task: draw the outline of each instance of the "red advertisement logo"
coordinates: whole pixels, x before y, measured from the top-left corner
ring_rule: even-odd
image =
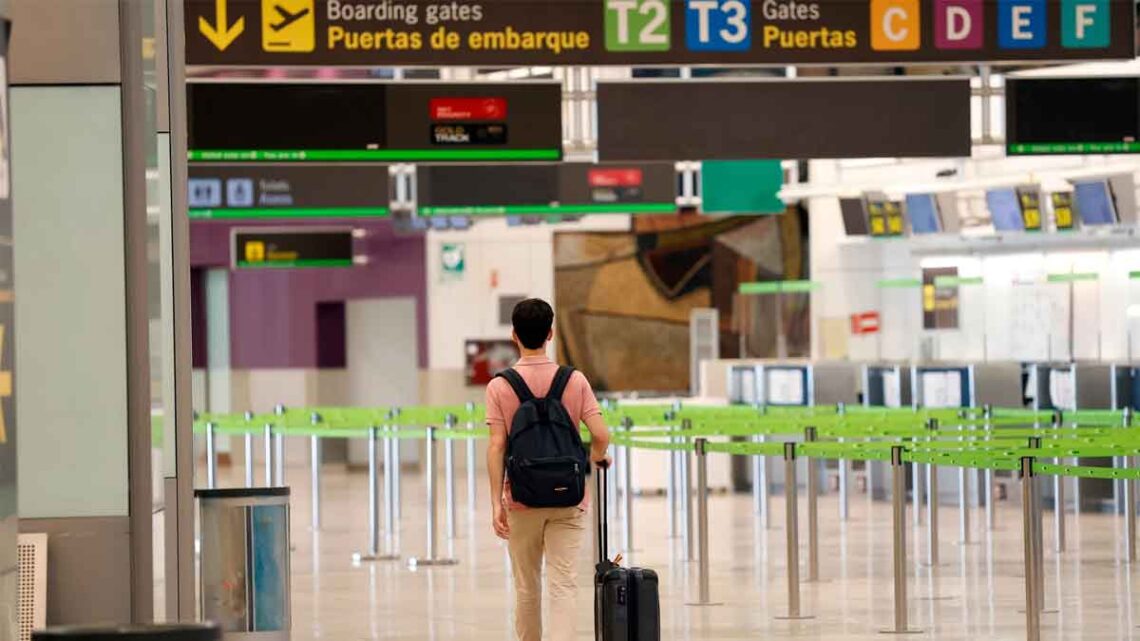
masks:
[[[480,97],[478,98],[432,98],[429,102],[429,108],[432,120],[441,121],[501,121],[507,118],[507,99],[495,97]]]
[[[639,168],[615,168],[613,169],[592,169],[588,171],[588,182],[590,187],[640,187],[643,182],[643,171]]]

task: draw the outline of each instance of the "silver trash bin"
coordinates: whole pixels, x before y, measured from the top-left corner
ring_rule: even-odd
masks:
[[[200,581],[201,614],[203,619],[217,623],[228,640],[256,634],[258,641],[287,641],[290,636],[291,619],[289,513],[289,487],[265,488],[201,489],[194,492],[199,504],[201,535]]]

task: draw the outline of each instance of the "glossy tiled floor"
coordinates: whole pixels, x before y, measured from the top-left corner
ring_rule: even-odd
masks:
[[[698,608],[686,604],[697,599],[697,564],[684,562],[679,540],[669,538],[666,500],[660,496],[635,499],[635,563],[656,569],[661,574],[663,639],[735,640],[748,639],[879,639],[892,622],[891,531],[889,504],[868,502],[863,494],[852,494],[850,520],[840,523],[835,494],[820,498],[820,582],[803,584],[803,612],[815,618],[801,621],[778,620],[787,608],[783,501],[773,496],[771,529],[760,529],[747,496],[713,496],[709,503],[711,596],[719,605]],[[450,548],[459,565],[410,571],[403,561],[354,566],[350,555],[367,541],[367,476],[329,467],[324,473],[323,526],[318,534],[311,532],[307,469],[289,470],[294,483],[293,514],[293,640],[419,639],[511,640],[509,576],[504,547],[492,535],[484,510],[469,518],[464,480],[458,482],[458,536]],[[980,511],[972,518],[974,544],[959,545],[957,510],[947,506],[940,509],[941,565],[930,569],[915,560],[927,558],[925,529],[913,530],[908,517],[910,620],[923,636],[945,639],[1025,639],[1021,512],[1018,506],[999,505],[995,531],[987,534]],[[1052,512],[1044,512],[1047,613],[1042,616],[1042,639],[1140,639],[1140,610],[1132,591],[1137,572],[1123,563],[1123,520],[1111,515],[1068,515],[1068,552],[1053,553]],[[401,552],[406,556],[425,552],[423,484],[415,475],[405,474]],[[591,639],[590,558],[582,558],[579,639]],[[807,562],[805,508],[801,497],[801,563]],[[479,500],[483,500],[483,478],[479,477]],[[441,538],[441,552],[450,547]]]

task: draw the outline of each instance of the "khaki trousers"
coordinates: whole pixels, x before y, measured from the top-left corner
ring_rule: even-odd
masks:
[[[546,587],[550,601],[551,641],[568,641],[576,638],[575,596],[577,585],[577,566],[585,528],[585,513],[577,507],[564,508],[536,508],[511,511],[508,516],[510,531],[508,546],[511,559],[516,595],[515,624],[516,636],[519,641],[542,641],[542,572],[544,555],[546,563]]]

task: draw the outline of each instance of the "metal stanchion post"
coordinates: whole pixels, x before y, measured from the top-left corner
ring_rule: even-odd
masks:
[[[445,503],[445,526],[446,538],[450,542],[456,538],[456,508],[454,462],[454,436],[457,417],[450,414],[445,417],[445,427],[448,433],[444,443]]]
[[[428,427],[425,448],[425,464],[427,493],[426,497],[427,515],[426,521],[427,543],[427,556],[423,558],[409,558],[409,567],[414,569],[420,566],[446,566],[458,564],[455,559],[447,558],[437,558],[436,514],[437,510],[435,457],[436,427]]]
[[[897,634],[905,634],[919,632],[908,628],[906,537],[906,480],[902,446],[894,446],[891,450],[892,482],[893,561],[894,603],[894,628],[883,632]]]
[[[276,485],[283,488],[286,484],[285,469],[285,452],[286,448],[284,435],[279,429],[275,435],[275,467]],[[283,405],[278,404],[274,409],[275,414],[283,419],[286,410]]]
[[[399,530],[398,523],[398,517],[395,506],[395,483],[398,472],[398,454],[395,449],[396,439],[391,436],[392,427],[384,426],[384,456],[383,465],[385,477],[384,484],[384,533],[387,558],[395,560],[399,558],[398,549]]]
[[[251,489],[254,485],[254,466],[253,443],[253,431],[246,431],[243,439],[245,470],[245,486]],[[252,428],[253,413],[247,410],[244,414],[247,430]]]
[[[770,511],[770,494],[768,468],[768,458],[762,454],[755,457],[754,484],[757,490],[756,504],[761,520],[761,526],[766,529],[770,527],[772,522]],[[760,443],[766,442],[766,435],[760,434],[754,438]]]
[[[1040,615],[1037,573],[1036,553],[1035,549],[1036,541],[1033,524],[1034,512],[1033,505],[1034,493],[1033,488],[1034,478],[1032,457],[1023,457],[1021,461],[1023,516],[1023,538],[1024,558],[1027,641],[1040,641]]]
[[[468,519],[470,522],[474,522],[474,515],[476,511],[477,502],[476,459],[476,440],[473,434],[469,434],[466,443],[466,464]],[[473,432],[475,428],[473,421],[467,421],[466,426],[469,433]]]
[[[215,434],[216,428],[215,423],[209,422],[206,425],[206,460],[207,482],[207,488],[212,489],[216,488],[216,438]]]
[[[1137,558],[1137,496],[1135,496],[1135,481],[1131,479],[1124,479],[1124,528],[1125,540],[1130,563],[1134,563]],[[1125,456],[1124,463],[1126,467],[1129,461]]]
[[[686,560],[690,561],[694,560],[694,550],[691,487],[692,483],[691,472],[691,459],[689,450],[687,448],[679,452],[681,464],[681,487],[682,515],[684,523],[682,534]],[[692,429],[690,419],[683,419],[681,428],[686,432]],[[687,444],[687,437],[681,436],[682,442]]]
[[[838,479],[839,501],[839,517],[841,521],[847,521],[849,516],[848,498],[849,468],[850,464],[847,459],[838,459]],[[843,438],[838,438],[839,442],[843,442]]]
[[[314,435],[310,437],[311,451],[311,481],[312,503],[311,526],[314,531],[319,530],[321,526],[321,468],[322,444],[319,436]]]
[[[273,424],[267,423],[264,428],[264,481],[265,487],[273,487]]]
[[[353,562],[358,563],[368,561],[391,560],[399,557],[396,555],[385,555],[381,554],[380,495],[380,484],[379,463],[381,442],[379,436],[379,428],[375,426],[370,426],[368,432],[368,463],[369,485],[369,542],[367,552],[358,552],[353,554]],[[386,496],[385,507],[388,503]]]
[[[968,480],[965,467],[958,469],[959,513],[959,531],[961,544],[966,545],[970,543],[969,510],[969,501],[967,488],[968,484]]]
[[[914,509],[912,513],[912,523],[915,528],[922,526],[922,518],[923,482],[924,476],[921,463],[915,462],[912,465],[912,492]]]
[[[627,556],[633,551],[633,489],[632,460],[633,450],[632,445],[627,445],[624,449],[623,461],[624,461],[623,477],[624,492],[623,496],[624,512],[623,546]],[[627,417],[623,422],[627,437],[632,437],[632,420]]]
[[[708,495],[706,438],[696,438],[694,445],[696,457],[698,529],[699,544],[698,591],[699,602],[688,604],[703,606],[718,605],[710,602],[709,567]]]
[[[796,443],[785,443],[784,459],[785,469],[785,513],[787,582],[788,596],[788,615],[776,618],[793,620],[813,618],[801,614],[799,568],[798,511],[796,460]]]
[[[1065,479],[1063,475],[1058,474],[1053,477],[1054,491],[1054,524],[1055,552],[1062,553],[1066,550],[1065,500]],[[1054,460],[1057,465],[1062,465],[1062,460],[1058,458]]]
[[[246,432],[244,436],[245,481],[245,485],[248,489],[254,487],[254,459],[253,432]]]
[[[928,476],[927,482],[928,494],[927,499],[928,521],[928,561],[930,566],[937,566],[939,562],[939,547],[938,492],[938,468],[933,465],[927,465],[926,469]]]
[[[819,471],[817,458],[806,457],[807,469],[807,480],[806,484],[808,517],[808,536],[809,540],[808,561],[808,582],[819,582],[819,550],[818,527],[818,481]],[[810,443],[816,441],[816,427],[807,426],[805,430],[805,441]]]
[[[321,438],[315,434],[310,437],[311,463],[312,521],[311,526],[314,531],[320,530],[321,522],[321,469],[322,447]],[[314,428],[323,421],[318,413],[314,412],[311,416],[311,423]]]
[[[678,537],[677,507],[677,495],[678,476],[677,469],[678,464],[677,453],[670,449],[667,453],[668,463],[668,471],[666,489],[666,496],[668,508],[668,531],[670,540]],[[675,418],[669,411],[665,413],[664,422],[668,423]],[[676,436],[669,436],[669,443],[676,443]]]
[[[1031,523],[1032,546],[1034,569],[1034,581],[1035,585],[1034,596],[1038,612],[1044,611],[1044,589],[1045,583],[1043,531],[1042,522],[1042,510],[1039,477],[1035,474],[1031,474],[1029,478]],[[1041,449],[1041,437],[1030,437],[1027,446],[1031,449]],[[1057,423],[1061,423],[1058,418]]]
[[[401,442],[398,423],[393,422],[389,428],[393,430],[392,439],[392,483],[393,515],[395,523],[400,523],[402,516],[402,496],[401,483],[402,469]],[[400,412],[398,408],[392,408],[389,412],[390,420],[395,421],[399,416]]]
[[[996,516],[993,501],[994,490],[993,473],[992,469],[987,468],[983,472],[984,496],[984,501],[985,515],[988,531],[994,531],[996,523]],[[992,406],[988,404],[983,406],[983,417],[985,421],[983,428],[986,434],[987,441],[990,437],[991,433]]]

